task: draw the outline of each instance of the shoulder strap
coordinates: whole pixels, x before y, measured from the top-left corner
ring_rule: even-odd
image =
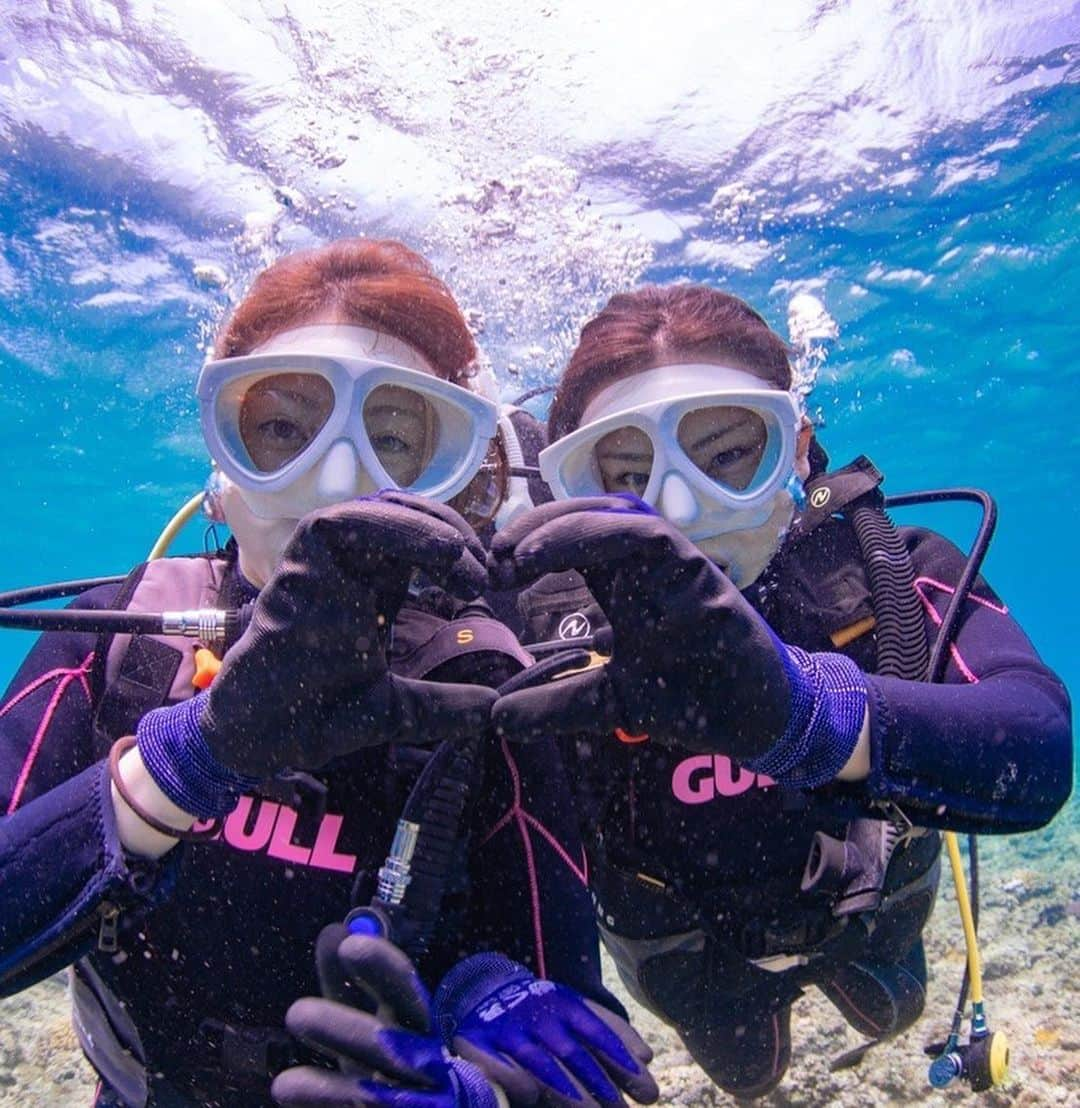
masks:
[[[864,497],[880,506],[884,500],[879,488],[885,477],[865,455],[861,455],[839,470],[814,476],[805,484],[806,504],[791,528],[788,543],[797,543],[824,521],[835,516]]]
[[[391,663],[394,673],[407,678],[492,684],[495,677],[503,679],[533,664],[533,659],[520,644],[511,630],[493,617],[487,606],[480,601],[459,608],[452,616],[425,608],[411,607],[403,609],[395,622],[391,653]]]
[[[95,745],[102,754],[117,737],[131,733],[139,718],[170,700],[177,701],[192,695],[191,677],[194,673],[194,650],[191,641],[173,636],[116,634],[99,636],[94,664],[97,695],[94,722]],[[179,610],[213,606],[217,603],[227,560],[215,555],[161,559],[143,564],[132,571],[117,597],[117,608],[140,611]]]
[[[98,704],[106,684],[106,668],[108,655],[115,637],[115,632],[101,632],[97,637],[94,650],[94,658],[90,673],[90,684],[93,703]],[[127,609],[149,563],[144,562],[138,565],[129,572],[114,601],[114,608],[119,611]]]
[[[882,473],[866,456],[861,456],[837,471],[817,475],[806,484],[807,503],[790,531],[779,565],[798,576],[801,562],[812,575],[803,583],[804,604],[812,597],[822,602],[816,609],[835,646],[843,646],[872,627],[874,631],[874,672],[918,681],[925,675],[928,649],[923,611],[914,587],[914,570],[908,549],[883,507]],[[837,554],[850,549],[856,560],[845,554],[838,565]]]

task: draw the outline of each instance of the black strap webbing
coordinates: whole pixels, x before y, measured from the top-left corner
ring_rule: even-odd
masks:
[[[806,503],[793,524],[785,545],[790,546],[798,542],[824,521],[840,513],[862,497],[876,493],[873,499],[881,502],[882,498],[878,490],[884,478],[882,474],[866,456],[860,455],[848,465],[838,470],[811,478],[805,485]]]
[[[116,679],[107,686],[99,702],[94,721],[95,740],[99,750],[107,750],[117,738],[134,733],[135,726],[146,712],[165,704],[183,657],[180,650],[148,637],[135,635],[124,654]]]

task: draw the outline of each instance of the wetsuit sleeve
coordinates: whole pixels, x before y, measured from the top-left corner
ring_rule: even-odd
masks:
[[[501,740],[494,746],[474,833],[472,863],[474,899],[481,916],[473,921],[471,944],[477,950],[496,950],[528,966],[538,976],[567,985],[624,1017],[627,1013],[602,984],[597,931],[587,884],[587,870],[570,791],[557,749],[553,743],[513,744]]]
[[[979,833],[1026,831],[1045,825],[1067,800],[1072,784],[1072,741],[1069,697],[1061,681],[1045,666],[1005,606],[980,578],[962,610],[943,684],[933,685],[870,675],[871,773],[864,785],[874,799],[894,801],[918,824]],[[950,542],[929,531],[905,531],[916,573],[916,586],[927,617],[927,632],[931,642],[963,568],[965,558]]]
[[[155,863],[126,857],[117,835],[106,764],[93,756],[93,708],[90,675],[96,642],[94,634],[55,632],[40,637],[0,702],[0,995],[18,992],[80,956],[96,941],[102,916],[114,919],[113,909],[154,901],[165,891],[174,861]],[[95,590],[72,605],[82,608],[108,608],[114,591]]]

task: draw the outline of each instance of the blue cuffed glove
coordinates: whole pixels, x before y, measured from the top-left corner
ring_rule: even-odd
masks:
[[[587,1107],[625,1105],[620,1089],[641,1103],[652,1104],[660,1093],[647,1067],[653,1053],[626,1022],[598,1004],[587,1000],[568,987],[537,978],[525,967],[499,954],[477,954],[455,966],[439,985],[434,1000],[435,1023],[443,1041],[459,1055],[473,1062],[489,1079],[507,1091],[514,1103],[532,1104],[543,1094],[546,1103]]]
[[[609,734],[617,728],[702,752],[723,754],[791,786],[812,787],[832,779],[853,753],[867,708],[867,681],[853,661],[837,653],[810,654],[784,644],[715,564],[664,518],[634,496],[614,495],[552,502],[520,516],[494,537],[488,561],[492,582],[498,589],[523,584],[547,573],[578,569],[609,621],[613,647],[607,664],[544,686],[523,689],[498,699],[492,714],[496,730],[511,739],[527,740],[557,733]]]
[[[478,1068],[463,1059],[454,1058],[430,1029],[430,998],[406,954],[378,935],[352,935],[343,924],[332,924],[320,934],[315,952],[324,996],[304,998],[291,1005],[286,1016],[287,1030],[303,1043],[336,1062],[337,1069],[298,1065],[277,1075],[271,1089],[275,1101],[284,1108],[354,1108],[361,1105],[384,1105],[390,1108],[497,1108],[504,1103]]]
[[[204,819],[223,815],[234,807],[238,793],[284,768],[317,769],[335,758],[365,746],[461,737],[487,727],[494,692],[481,686],[416,680],[391,674],[387,657],[389,633],[416,567],[464,598],[476,596],[486,585],[483,548],[465,520],[448,506],[401,492],[385,492],[312,512],[301,520],[272,578],[259,594],[249,626],[227,654],[210,690],[186,702],[150,712],[139,723],[136,738],[147,769],[164,793],[182,809]]]
[[[791,693],[790,715],[784,732],[774,744],[759,756],[743,760],[743,764],[756,772],[768,775],[785,786],[796,788],[815,788],[832,781],[854,751],[866,714],[868,687],[863,673],[852,659],[840,654],[828,652],[808,653],[800,648],[783,644],[777,639],[776,644],[786,669]]]

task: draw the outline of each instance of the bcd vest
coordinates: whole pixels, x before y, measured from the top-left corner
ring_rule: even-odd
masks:
[[[890,543],[887,560],[910,571],[910,560],[900,538],[880,510],[880,472],[864,457],[838,471],[819,474],[807,484],[808,503],[769,569],[747,595],[781,639],[811,651],[844,651],[867,673],[879,673],[879,622],[883,612],[894,628],[886,637],[894,654],[900,639],[900,665],[913,680],[927,650],[922,614],[905,605],[895,612],[894,594],[903,593],[903,576],[885,586],[871,579],[866,563],[880,556],[878,543]],[[625,797],[637,781],[649,781],[650,747],[584,739],[567,743],[567,756],[574,766],[585,840],[593,857],[593,884],[601,927],[613,934],[632,924],[640,936],[674,934],[702,923],[693,907],[685,903],[665,870],[664,859],[624,838],[619,829],[626,830]],[[778,950],[813,946],[841,926],[831,919],[828,905],[819,899],[813,908],[798,886],[774,880],[757,880],[718,899],[722,911],[726,899],[731,919],[743,918],[737,946],[744,957],[766,957]],[[594,633],[608,622],[579,574],[570,572],[547,576],[523,594],[518,604],[531,641],[572,640]],[[843,837],[847,814],[858,817],[866,806],[845,799],[841,788],[808,792],[778,788],[780,809],[803,813],[831,836]],[[936,880],[937,835],[921,842],[912,863],[911,881]],[[791,907],[778,931],[766,914],[775,906]],[[869,530],[863,521],[858,533],[851,519],[857,510],[871,515]],[[918,601],[908,582],[911,601]]]
[[[392,632],[389,659],[395,673],[412,678],[497,684],[533,661],[505,626],[493,619],[482,601],[465,605],[435,588],[416,595],[400,613]],[[176,636],[140,634],[102,634],[97,641],[91,679],[94,704],[94,744],[103,758],[116,738],[133,733],[141,717],[152,709],[184,700],[195,694],[196,649],[207,648],[220,655],[226,643],[202,643]],[[84,1048],[106,1080],[132,1104],[145,1104],[154,1083],[141,1059],[145,1054],[136,1025],[89,959],[77,964],[72,977],[74,1021]],[[235,572],[235,550],[227,549],[210,555],[161,559],[136,567],[121,587],[113,607],[142,612],[236,607],[247,598]],[[215,1053],[224,1080],[261,1080],[292,1061],[294,1044],[281,1028],[250,1027],[213,1020],[204,1022],[202,1050]],[[301,810],[315,806],[317,813],[325,798],[326,786],[314,775],[294,771],[259,785],[258,794]],[[401,746],[389,749],[386,765],[387,788],[403,798],[429,752],[425,748]]]

